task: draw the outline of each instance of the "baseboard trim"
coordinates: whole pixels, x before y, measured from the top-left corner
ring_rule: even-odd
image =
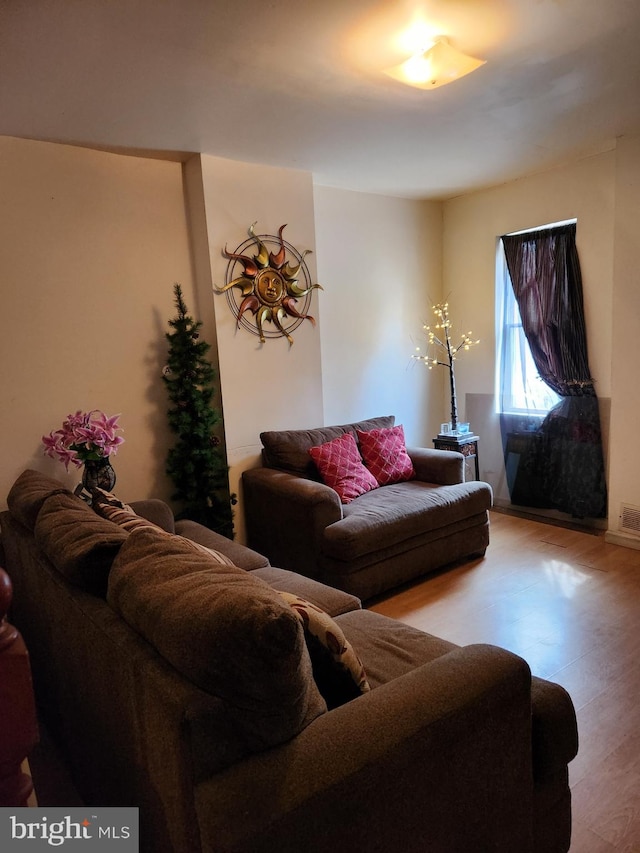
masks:
[[[631,549],[640,550],[640,538],[621,532],[608,530],[605,534],[605,540],[607,543],[614,544],[629,548]]]

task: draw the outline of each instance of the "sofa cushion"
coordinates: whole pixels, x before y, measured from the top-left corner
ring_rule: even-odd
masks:
[[[344,517],[339,524],[331,524],[324,530],[322,548],[324,554],[346,562],[353,562],[359,557],[376,552],[421,535],[487,512],[491,508],[492,494],[489,484],[476,481],[449,486],[436,486],[416,480],[384,486],[373,492],[364,494],[344,507]]]
[[[98,487],[92,490],[91,506],[95,513],[104,518],[109,520],[118,525],[128,532],[141,527],[150,527],[156,529],[161,529],[155,523],[136,514],[132,507],[124,503],[112,493]]]
[[[164,533],[168,536],[173,535],[147,519],[136,514],[130,506],[124,503],[110,492],[98,488],[92,491],[92,506],[95,512],[102,517],[107,519],[118,525],[128,532],[138,529],[152,529]],[[193,550],[206,552],[218,563],[224,565],[233,565],[232,561],[221,552],[189,539],[184,540]]]
[[[366,432],[357,429],[357,436],[359,441],[361,454],[365,464],[371,472],[380,486],[406,481],[412,479],[416,476],[412,461],[407,453],[404,433],[402,424],[384,429],[376,429]]]
[[[253,574],[262,579],[279,592],[287,592],[298,596],[314,604],[333,617],[342,613],[361,608],[361,602],[359,598],[344,591],[312,579],[296,572],[269,566],[253,570]]]
[[[363,665],[352,645],[346,638],[338,624],[322,609],[300,597],[291,593],[281,592],[280,594],[300,620],[305,632],[305,637],[312,663],[314,679],[330,710],[370,690]]]
[[[70,493],[60,493],[49,496],[43,503],[35,523],[34,534],[37,544],[59,572],[74,584],[95,595],[104,596],[106,592],[107,579],[113,560],[128,536],[126,532],[111,522],[100,517],[81,499]]]
[[[394,426],[395,416],[381,416],[352,424],[324,427],[307,430],[265,431],[260,434],[264,450],[264,461],[267,466],[277,468],[318,480],[318,470],[309,456],[309,448],[323,444],[346,433],[350,433],[356,439],[356,429],[363,431]]]
[[[150,529],[132,531],[115,561],[109,579],[108,602],[130,626],[150,642],[167,661],[200,688],[220,698],[229,709],[244,747],[257,751],[289,740],[327,708],[315,684],[302,627],[290,608],[268,584],[237,567],[218,565],[207,553],[194,551],[184,541]]]
[[[233,564],[243,569],[250,571],[255,569],[269,566],[269,561],[264,555],[220,534],[198,522],[188,519],[177,519],[175,525],[175,532],[180,535],[190,540],[225,554]]]
[[[325,484],[336,491],[342,503],[347,504],[360,495],[377,488],[378,484],[375,478],[363,463],[354,438],[351,434],[346,433],[328,442],[309,449],[309,453],[316,465]]]
[[[30,530],[34,529],[37,516],[45,500],[53,494],[72,494],[69,490],[64,487],[61,482],[32,469],[27,469],[16,480],[10,490],[7,499],[7,505],[13,516],[22,524]]]
[[[456,645],[399,621],[370,610],[360,610],[338,616],[335,620],[343,632],[347,640],[355,647],[367,673],[367,678],[372,689],[395,679],[457,648]]]

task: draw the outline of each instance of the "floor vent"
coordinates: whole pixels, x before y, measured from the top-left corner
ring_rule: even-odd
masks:
[[[626,533],[640,537],[640,507],[627,504],[621,504],[620,526],[619,529]]]

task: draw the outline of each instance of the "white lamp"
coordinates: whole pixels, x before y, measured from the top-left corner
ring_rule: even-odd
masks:
[[[385,70],[385,73],[403,83],[422,89],[434,89],[458,79],[468,74],[483,65],[485,61],[464,54],[452,47],[445,36],[437,36],[431,46],[415,54],[403,63]]]

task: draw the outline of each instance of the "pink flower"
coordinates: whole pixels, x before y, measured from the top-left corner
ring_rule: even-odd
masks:
[[[86,413],[80,411],[68,415],[61,428],[42,437],[45,455],[58,459],[64,463],[67,471],[70,463],[80,468],[86,460],[97,460],[115,454],[119,445],[125,440],[116,433],[123,431],[118,425],[119,414],[109,417],[99,410],[93,410]]]

